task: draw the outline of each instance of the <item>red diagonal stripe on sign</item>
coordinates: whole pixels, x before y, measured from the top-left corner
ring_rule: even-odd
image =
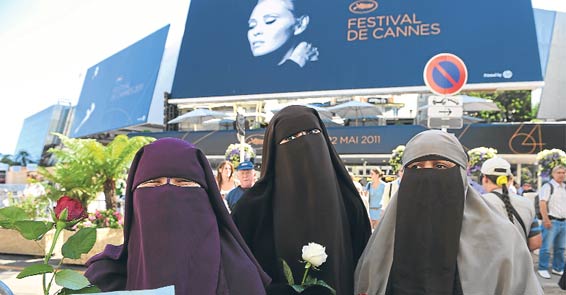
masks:
[[[451,82],[453,86],[457,85],[458,83],[454,80],[452,76],[441,67],[439,63],[438,64],[434,66],[434,69],[438,70],[441,74],[445,78]]]

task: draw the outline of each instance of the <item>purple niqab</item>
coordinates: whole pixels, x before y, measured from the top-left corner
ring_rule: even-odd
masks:
[[[174,284],[176,294],[265,294],[264,287],[270,280],[261,269],[244,242],[232,221],[222,201],[209,164],[202,152],[189,143],[178,139],[166,138],[159,140],[140,149],[133,162],[128,179],[124,233],[124,244],[120,246],[108,245],[103,253],[98,254],[89,261],[86,275],[92,283],[104,291],[152,289]],[[176,187],[169,184],[157,187],[133,189],[141,183],[159,177],[176,177],[189,179],[198,183],[202,187]]]

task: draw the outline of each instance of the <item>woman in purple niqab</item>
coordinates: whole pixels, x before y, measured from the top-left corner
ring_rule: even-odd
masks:
[[[87,264],[88,268],[85,274],[90,281],[104,291],[153,289],[174,284],[176,294],[196,294],[200,295],[227,294],[265,294],[265,287],[270,280],[252,255],[235,226],[221,199],[210,165],[202,152],[190,143],[177,139],[165,138],[156,141],[139,150],[131,166],[127,184],[124,230],[124,244],[119,246],[107,245],[105,251],[91,258]],[[139,186],[149,181],[167,176],[167,184],[150,187]],[[182,178],[194,182],[195,186],[179,186],[172,183],[171,178]]]

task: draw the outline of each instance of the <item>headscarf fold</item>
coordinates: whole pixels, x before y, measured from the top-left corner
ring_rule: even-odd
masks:
[[[124,230],[124,244],[119,246],[108,245],[104,251],[89,260],[86,275],[92,283],[104,291],[148,289],[153,289],[173,284],[177,294],[265,294],[264,287],[269,283],[269,279],[255,260],[233,223],[222,201],[209,164],[203,153],[192,145],[179,139],[165,138],[156,141],[144,147],[136,154],[129,173],[127,185]],[[201,187],[176,187],[168,184],[151,188],[136,188],[140,183],[159,177],[173,177],[190,179],[198,183]]]
[[[244,238],[261,265],[276,283],[286,283],[279,259],[284,259],[289,265],[299,283],[305,266],[300,263],[302,247],[312,241],[325,246],[329,259],[312,275],[323,280],[336,289],[337,294],[353,294],[353,270],[370,234],[369,220],[365,208],[349,175],[331,144],[327,132],[316,111],[311,108],[300,106],[290,106],[278,112],[272,119],[265,133],[263,151],[262,177],[251,189],[246,192],[233,211],[233,217]],[[280,144],[281,140],[302,131],[309,131],[317,128],[321,133],[313,133],[299,137],[284,144]]]
[[[439,156],[456,163],[460,174],[445,178],[447,182],[461,181],[464,188],[461,196],[453,196],[464,201],[464,205],[456,261],[456,281],[445,280],[445,283],[455,286],[453,295],[459,286],[464,295],[500,294],[517,294],[528,295],[544,294],[535,275],[531,256],[520,234],[512,224],[493,211],[475,190],[468,187],[465,169],[467,162],[467,155],[459,142],[453,135],[440,131],[430,130],[418,134],[407,143],[403,158],[404,165],[424,156]],[[389,279],[396,278],[397,274],[392,274],[395,254],[396,244],[407,243],[418,243],[415,238],[398,240],[396,232],[397,223],[408,221],[399,215],[402,189],[411,183],[405,183],[408,169],[405,169],[405,174],[401,182],[400,190],[393,196],[378,227],[373,234],[356,268],[355,281],[355,294],[398,294],[388,292],[387,287]],[[423,287],[419,292],[412,294],[440,294]],[[407,195],[402,197],[412,197],[416,203],[421,194],[412,192],[413,196]],[[423,220],[412,220],[413,223],[426,222]],[[450,290],[450,286],[445,286],[443,290]],[[400,284],[404,283],[400,277]],[[413,173],[424,172],[419,170]],[[453,225],[447,225],[450,229]]]

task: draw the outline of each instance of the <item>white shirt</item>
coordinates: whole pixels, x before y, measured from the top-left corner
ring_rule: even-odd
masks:
[[[521,218],[527,231],[527,235],[530,231],[531,225],[535,219],[535,214],[534,203],[527,198],[519,196],[510,192],[510,201],[512,205],[515,209]],[[482,195],[486,202],[506,219],[508,220],[508,215],[503,202],[496,194],[491,192]],[[515,217],[513,219],[513,223],[526,239],[525,233],[521,225]],[[501,189],[496,189],[497,192],[502,193]]]
[[[547,201],[547,205],[549,210],[549,214],[556,218],[566,218],[566,184],[562,183],[561,184],[557,183],[553,178],[551,181],[542,186],[541,190],[540,188],[539,199],[542,200]],[[552,197],[550,195],[550,185],[554,186]]]

